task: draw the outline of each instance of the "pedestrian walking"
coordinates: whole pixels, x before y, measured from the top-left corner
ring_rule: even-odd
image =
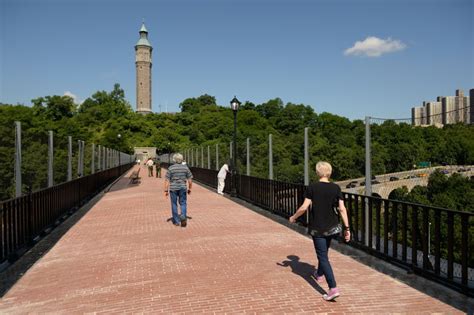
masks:
[[[221,195],[224,195],[223,191],[225,187],[225,181],[227,174],[228,172],[229,174],[229,168],[227,164],[224,164],[219,171],[217,176],[218,180],[218,184],[217,193]]]
[[[174,164],[169,167],[165,177],[164,188],[165,198],[169,195],[171,200],[172,220],[174,225],[179,226],[186,227],[187,223],[187,195],[191,194],[192,182],[192,174],[188,166],[182,164],[183,156],[179,153],[173,154],[173,160]],[[178,200],[181,210],[181,215],[178,214]]]
[[[153,177],[153,166],[154,164],[153,159],[149,158],[146,163],[148,170],[148,177]]]
[[[312,209],[310,213],[309,232],[312,237],[318,261],[318,267],[314,274],[317,282],[322,283],[325,277],[330,290],[322,297],[327,301],[333,300],[340,295],[332,268],[328,258],[328,253],[331,242],[344,229],[344,238],[347,243],[350,239],[350,232],[348,220],[347,211],[344,205],[342,193],[339,186],[328,181],[332,172],[332,168],[329,163],[321,161],[316,164],[316,172],[319,178],[319,182],[311,184],[305,192],[305,198],[303,203],[293,216],[289,218],[290,223],[295,223],[298,217],[304,214],[312,204]],[[339,222],[339,213],[344,226],[343,228]]]

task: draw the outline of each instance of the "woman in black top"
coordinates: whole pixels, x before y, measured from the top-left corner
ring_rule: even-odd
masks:
[[[334,210],[335,203],[339,208],[339,212],[344,225],[344,235],[345,241],[350,241],[350,233],[346,208],[345,208],[341,191],[339,186],[328,181],[332,172],[332,168],[330,164],[326,162],[318,162],[316,166],[316,171],[320,181],[309,186],[305,194],[305,199],[303,204],[289,220],[292,223],[296,222],[296,219],[305,213],[312,204],[312,210],[310,214],[310,220],[309,231],[312,236],[318,260],[318,268],[315,275],[317,281],[322,282],[325,277],[329,287],[329,292],[322,297],[329,302],[340,295],[335,279],[331,265],[328,259],[328,252],[331,241],[338,234],[332,234],[332,232],[339,222],[338,215]]]

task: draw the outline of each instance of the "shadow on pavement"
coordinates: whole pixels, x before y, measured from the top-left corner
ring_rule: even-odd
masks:
[[[282,262],[277,262],[276,265],[284,267],[290,267],[292,272],[302,278],[318,292],[323,295],[328,293],[323,289],[322,289],[316,281],[313,275],[316,270],[314,266],[305,262],[300,261],[299,257],[295,255],[289,255],[286,257],[290,260],[285,260]]]

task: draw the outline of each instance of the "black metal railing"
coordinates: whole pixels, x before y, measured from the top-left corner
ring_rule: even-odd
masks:
[[[474,224],[474,214],[417,204],[348,193],[344,193],[345,203],[348,210],[348,216],[354,239],[348,244],[380,258],[391,262],[462,292],[470,296],[474,296],[474,242],[473,238]],[[294,214],[303,201],[306,187],[300,184],[293,184],[242,175],[237,175],[235,182],[239,198],[286,218]],[[195,180],[215,188],[217,187],[217,171],[200,168],[190,167]],[[227,176],[225,191],[230,192],[232,181],[231,176]],[[308,215],[300,217],[300,224],[307,227]]]
[[[105,170],[48,188],[37,191],[20,197],[7,200],[0,202],[0,265],[8,260],[15,260],[21,252],[31,246],[34,242],[34,240],[59,223],[60,219],[83,204],[103,189],[103,188],[129,169],[135,163],[131,163]]]
[[[365,196],[348,193],[344,193],[345,203],[348,210],[350,224],[354,231],[352,245],[361,248],[374,255],[410,269],[416,273],[435,280],[472,296],[474,287],[474,244],[473,240],[474,222],[474,214],[418,204]]]

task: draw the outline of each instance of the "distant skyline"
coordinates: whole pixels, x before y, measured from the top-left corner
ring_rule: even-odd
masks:
[[[153,49],[152,86],[153,111],[179,112],[179,103],[188,98],[207,94],[215,96],[219,105],[227,106],[235,94],[241,102],[249,101],[258,104],[280,96],[283,101],[312,106],[317,113],[328,112],[353,119],[369,116],[397,119],[411,117],[411,108],[441,96],[454,95],[456,89],[462,89],[466,95],[474,85],[474,2],[470,0],[205,0],[198,1],[183,0],[0,0],[0,103],[31,105],[31,99],[48,95],[70,95],[80,102],[99,90],[111,91],[115,82],[125,90],[126,98],[135,110],[135,45],[139,37],[138,31],[144,18]]]

